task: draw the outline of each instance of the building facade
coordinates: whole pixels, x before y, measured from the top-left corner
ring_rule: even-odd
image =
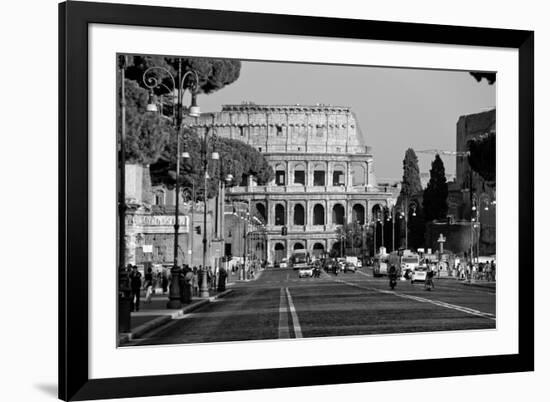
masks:
[[[231,138],[245,142],[262,153],[273,168],[275,175],[274,181],[261,186],[251,178],[244,185],[229,188],[226,194],[226,203],[244,202],[264,224],[260,241],[263,247],[252,241],[247,246],[254,250],[261,246],[268,262],[274,263],[291,256],[294,250],[305,249],[315,256],[339,248],[339,237],[337,228],[347,223],[357,223],[365,227],[372,222],[372,209],[391,206],[395,201],[395,194],[386,187],[377,187],[374,171],[374,160],[371,148],[365,145],[357,120],[350,108],[325,105],[306,106],[296,105],[258,105],[250,103],[223,106],[221,112],[203,114],[195,124],[204,127],[213,127],[219,137]],[[224,232],[226,244],[233,242],[227,234],[235,224],[228,220]],[[243,238],[240,233],[236,238]]]

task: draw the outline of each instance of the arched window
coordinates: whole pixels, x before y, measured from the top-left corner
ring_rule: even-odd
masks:
[[[344,224],[345,216],[345,211],[344,207],[340,204],[336,204],[333,208],[332,213],[332,223],[338,225],[342,225]]]
[[[281,204],[277,204],[275,207],[275,225],[278,226],[282,226],[286,224],[285,213],[285,207]]]
[[[303,244],[299,242],[298,242],[294,244],[293,249],[296,250],[301,250],[305,248]]]
[[[286,185],[286,170],[284,166],[282,165],[277,165],[274,170],[275,170],[275,184],[278,186],[282,186]]]
[[[297,204],[294,206],[293,223],[295,225],[304,225],[305,223],[305,213],[304,208],[301,204]]]
[[[320,204],[316,204],[313,209],[313,225],[324,225],[325,223],[325,211],[324,206]]]
[[[361,225],[365,224],[365,209],[363,205],[359,204],[355,204],[353,207],[352,212],[353,216],[352,214],[353,223],[357,223]]]
[[[334,165],[334,170],[332,173],[332,185],[335,186],[344,186],[346,183],[346,178],[345,171],[344,167],[340,165],[336,165],[335,167]]]
[[[300,164],[301,165],[296,165],[294,171],[294,184],[305,185],[305,168],[304,166]]]
[[[325,176],[326,175],[325,168],[321,165],[317,165],[314,167],[313,178],[313,185],[316,186],[324,186],[326,185],[326,181]]]

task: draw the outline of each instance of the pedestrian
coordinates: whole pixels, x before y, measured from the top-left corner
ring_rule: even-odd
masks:
[[[199,265],[198,272],[198,284],[199,292],[201,288],[202,290],[203,274],[202,269],[202,265]]]
[[[168,274],[165,272],[163,272],[162,275],[162,293],[165,294],[167,293],[168,287]]]
[[[490,264],[491,280],[494,282],[496,279],[496,265],[493,259]]]
[[[207,269],[207,283],[208,289],[211,289],[212,287],[212,270],[210,266],[208,266]]]
[[[218,292],[222,292],[226,290],[226,283],[227,273],[225,269],[226,268],[221,267],[219,271],[218,280],[218,286],[217,288]]]
[[[142,283],[141,274],[138,270],[136,265],[133,265],[130,274],[130,282],[132,298],[132,311],[139,311],[140,303],[140,295]]]
[[[152,300],[151,299],[153,291],[153,276],[152,269],[150,266],[144,276],[145,301],[145,303],[151,304]]]
[[[192,281],[193,293],[194,296],[198,296],[199,295],[198,272],[196,265],[194,268],[193,266],[193,277]]]
[[[182,291],[183,296],[182,299],[182,303],[187,304],[191,303],[192,299],[192,284],[193,276],[194,276],[192,271],[189,267],[188,265],[185,265],[182,271],[183,280]]]

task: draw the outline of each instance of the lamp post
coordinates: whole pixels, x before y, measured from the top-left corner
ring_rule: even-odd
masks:
[[[188,248],[189,262],[190,266],[193,266],[193,262],[194,240],[193,242],[194,234],[194,214],[196,202],[195,188],[195,184],[193,180],[191,188],[187,187],[183,188],[183,194],[185,197],[184,199],[192,202],[190,209],[191,214],[190,223],[188,226],[189,229],[188,234]]]
[[[200,291],[200,297],[204,298],[209,297],[208,282],[207,284],[208,274],[206,263],[207,263],[207,250],[208,246],[207,233],[207,220],[208,198],[208,177],[209,179],[208,170],[208,141],[210,130],[212,134],[213,148],[211,153],[211,157],[213,161],[219,160],[219,155],[215,147],[217,135],[214,129],[204,131],[202,153],[202,159],[204,175],[204,200],[203,223],[203,240],[202,238],[203,248],[202,281]]]
[[[408,249],[408,228],[409,210],[412,210],[412,217],[416,216],[416,210],[417,206],[415,201],[410,201],[409,203],[408,199],[403,205],[404,205],[403,210],[400,217],[405,219],[405,249]]]
[[[126,111],[125,86],[125,80],[126,56],[119,56],[119,63],[121,86],[120,102],[121,118],[121,122],[119,142],[119,184],[118,203],[119,233],[118,256],[118,288],[119,292],[118,309],[118,327],[120,332],[130,332],[131,314],[131,302],[129,277],[125,264],[126,249],[125,236],[125,215],[126,211],[125,192],[125,139],[126,123],[125,119]]]
[[[155,100],[154,89],[160,89],[167,90],[173,96],[172,122],[176,131],[177,139],[176,163],[175,200],[174,247],[174,262],[171,271],[172,279],[170,283],[169,296],[169,300],[167,304],[167,308],[172,309],[177,309],[181,307],[181,301],[178,276],[180,275],[180,270],[178,262],[179,215],[179,200],[180,162],[180,158],[189,158],[189,154],[186,150],[181,154],[180,145],[180,139],[182,132],[183,110],[183,95],[185,90],[189,89],[192,94],[192,103],[188,110],[188,115],[197,118],[200,114],[200,109],[196,104],[196,92],[198,88],[199,78],[197,73],[191,70],[182,75],[182,61],[178,58],[178,66],[177,77],[173,76],[168,69],[158,66],[153,66],[147,69],[143,75],[143,82],[150,90],[149,102],[147,106],[147,112],[159,112]],[[168,86],[165,82],[163,76],[168,78]]]

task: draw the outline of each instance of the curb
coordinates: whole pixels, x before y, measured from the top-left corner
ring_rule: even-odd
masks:
[[[137,327],[131,333],[123,333],[119,335],[119,346],[141,336],[142,335],[155,329],[171,321],[175,318],[180,317],[208,304],[216,299],[224,297],[233,291],[232,289],[227,289],[227,290],[216,295],[199,301],[183,308],[174,313],[162,316],[154,319]]]

